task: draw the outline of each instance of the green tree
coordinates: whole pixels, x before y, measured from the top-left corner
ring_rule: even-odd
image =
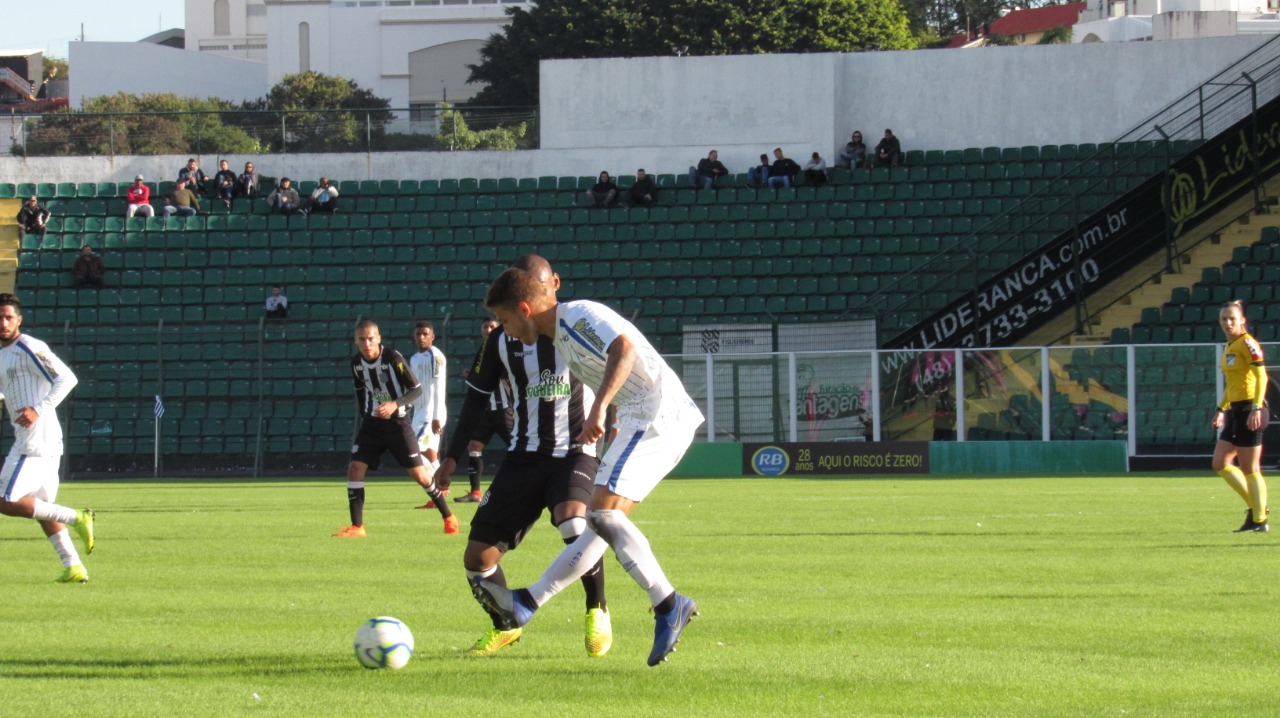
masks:
[[[210,98],[183,98],[167,93],[142,95],[119,94],[86,99],[80,112],[65,111],[46,114],[29,130],[23,152],[28,155],[84,155],[254,153],[261,151],[260,143],[244,131],[224,124],[222,112],[236,109],[234,103]]]
[[[470,129],[461,111],[446,105],[440,115],[440,132],[433,138],[432,148],[442,150],[513,150],[527,146],[528,125],[524,121],[512,127],[498,127],[478,131]]]
[[[65,80],[69,79],[69,64],[67,59],[54,56],[44,56],[42,63],[42,80],[60,79]]]
[[[1060,26],[1048,29],[1037,42],[1037,44],[1066,44],[1071,43],[1073,35],[1072,27],[1068,26]]]
[[[267,97],[244,103],[244,110],[267,110],[284,113],[284,127],[287,134],[287,150],[297,152],[347,151],[365,149],[369,136],[378,141],[384,136],[386,125],[393,119],[388,100],[377,96],[348,79],[309,71],[285,76],[281,82],[271,88]],[[280,149],[278,132],[272,144],[274,149]],[[280,117],[273,114],[272,120],[279,127]]]
[[[470,101],[476,105],[537,105],[539,61],[545,59],[828,52],[910,49],[917,45],[898,0],[619,0],[604,3],[587,0],[543,0],[530,9],[507,8],[511,21],[502,34],[491,36],[481,50],[481,63],[471,66],[469,81],[488,85]]]

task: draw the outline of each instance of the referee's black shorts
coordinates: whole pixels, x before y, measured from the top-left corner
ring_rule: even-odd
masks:
[[[514,410],[509,407],[504,409],[485,411],[482,418],[469,438],[470,441],[476,441],[487,445],[494,435],[500,436],[505,446],[510,446],[512,438],[512,432],[514,421]]]
[[[506,455],[471,521],[469,539],[497,547],[504,552],[516,548],[527,532],[539,518],[544,508],[551,512],[558,504],[571,500],[587,503],[592,494],[599,458],[580,453],[561,458],[526,452],[514,452]]]
[[[1262,445],[1262,438],[1269,419],[1269,408],[1262,408],[1263,416],[1262,427],[1256,431],[1248,430],[1247,421],[1252,409],[1253,402],[1249,400],[1231,403],[1225,414],[1224,422],[1219,438],[1237,447],[1257,447]]]
[[[419,444],[408,420],[387,420],[366,418],[362,423],[353,447],[350,460],[365,463],[371,470],[377,470],[383,454],[389,451],[402,468],[410,468],[424,466],[425,462],[419,451]]]

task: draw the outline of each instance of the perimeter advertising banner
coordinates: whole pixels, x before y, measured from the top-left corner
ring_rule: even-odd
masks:
[[[929,470],[929,443],[921,441],[907,442],[809,442],[743,443],[743,474],[748,475],[777,476],[838,475],[928,474]]]

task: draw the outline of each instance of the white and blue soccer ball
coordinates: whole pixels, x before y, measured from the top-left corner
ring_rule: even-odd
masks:
[[[366,620],[358,629],[354,643],[354,652],[356,658],[363,667],[370,669],[387,668],[397,670],[406,666],[414,652],[414,639],[409,627],[395,617],[381,616]]]

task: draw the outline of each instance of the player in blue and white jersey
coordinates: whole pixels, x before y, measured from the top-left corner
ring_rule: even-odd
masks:
[[[591,444],[606,434],[606,412],[611,404],[617,412],[617,432],[600,464],[587,514],[588,529],[551,564],[536,584],[514,591],[478,579],[473,587],[486,606],[516,626],[528,624],[536,610],[598,560],[608,545],[634,580],[647,591],[656,613],[655,639],[647,664],[653,666],[667,658],[697,607],[693,600],[676,592],[652,552],[648,540],[628,515],[680,461],[704,418],[673,371],[637,328],[610,308],[592,301],[561,302],[529,272],[509,268],[490,286],[485,303],[502,324],[506,333],[530,344],[540,336],[552,338],[557,352],[567,361],[571,373],[597,392],[577,441]]]
[[[507,586],[500,562],[507,551],[515,549],[546,509],[566,544],[574,543],[587,527],[585,515],[598,465],[595,445],[578,442],[587,408],[595,401],[593,392],[570,374],[567,364],[546,336],[529,345],[499,329],[488,334],[467,379],[469,390],[457,426],[435,480],[437,484],[445,483],[466,449],[472,426],[479,424],[488,410],[489,399],[506,382],[514,390],[513,431],[508,451],[472,521],[463,563],[469,582],[482,579],[495,586]],[[589,655],[602,656],[612,647],[611,622],[605,601],[602,555],[580,578],[586,594],[585,643]],[[489,656],[520,639],[523,630],[491,612],[492,626],[469,651],[470,656]],[[526,254],[513,265],[528,270],[554,293],[560,280],[543,257]]]
[[[64,450],[63,435],[55,410],[78,382],[77,377],[42,341],[21,333],[20,303],[15,295],[0,293],[0,391],[14,429],[14,443],[0,471],[0,486],[4,487],[0,501],[0,514],[37,520],[61,559],[64,569],[57,582],[87,582],[88,575],[65,527],[73,526],[83,541],[86,553],[92,553],[94,542],[92,509],[76,510],[55,503],[59,487],[59,463]]]
[[[435,335],[432,321],[422,320],[416,323],[414,339],[419,351],[409,358],[410,369],[422,385],[422,392],[413,403],[412,427],[429,471],[433,473],[438,467],[438,456],[440,441],[447,419],[446,396],[446,358],[443,352],[433,346]]]

